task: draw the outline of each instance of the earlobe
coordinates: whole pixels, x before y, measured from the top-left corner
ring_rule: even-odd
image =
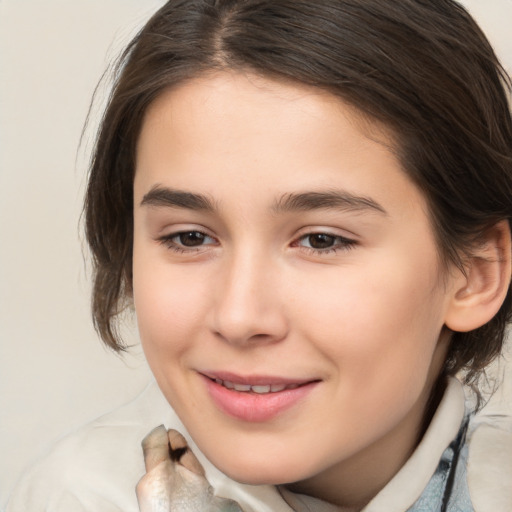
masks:
[[[481,243],[473,249],[473,253],[467,263],[466,275],[460,274],[456,280],[451,299],[445,320],[445,325],[453,331],[465,332],[477,329],[491,320],[499,310],[507,294],[511,278],[511,235],[508,221],[501,221],[486,230]]]

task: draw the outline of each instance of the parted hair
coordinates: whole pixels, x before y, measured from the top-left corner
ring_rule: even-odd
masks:
[[[117,351],[126,349],[119,333],[120,314],[132,301],[133,188],[136,146],[146,109],[163,91],[207,72],[225,69],[247,71],[274,79],[321,88],[342,99],[367,117],[384,124],[393,135],[402,167],[426,198],[442,262],[464,267],[464,259],[485,230],[496,222],[512,219],[512,125],[509,102],[510,82],[484,34],[463,7],[453,0],[315,0],[170,0],[147,23],[127,47],[116,65],[112,91],[99,129],[91,161],[84,210],[86,237],[92,253],[94,278],[92,310],[95,327],[106,344]],[[506,327],[511,318],[512,301],[510,289],[500,311],[489,323],[471,332],[454,332],[444,371],[449,375],[463,370],[469,383],[502,351]]]

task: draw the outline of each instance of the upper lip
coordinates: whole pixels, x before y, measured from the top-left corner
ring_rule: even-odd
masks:
[[[289,386],[292,385],[301,385],[320,380],[321,379],[310,378],[290,378],[281,376],[265,375],[240,375],[225,371],[199,371],[202,375],[213,380],[219,380],[231,382],[237,384],[242,384],[254,386],[281,385]]]

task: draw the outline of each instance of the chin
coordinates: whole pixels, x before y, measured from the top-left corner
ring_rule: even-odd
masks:
[[[260,463],[246,459],[243,459],[232,462],[224,460],[222,464],[217,464],[214,462],[216,467],[231,479],[242,484],[253,485],[281,485],[302,480],[308,476],[303,474],[305,468],[299,468],[302,470],[299,475],[296,464],[284,464],[276,465],[274,460],[270,459]]]

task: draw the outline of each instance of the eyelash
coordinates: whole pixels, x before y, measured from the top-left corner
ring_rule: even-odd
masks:
[[[311,254],[318,255],[325,255],[353,249],[357,242],[342,236],[319,231],[305,234],[299,238],[291,245],[300,247],[304,250]],[[311,243],[311,237],[322,237],[331,238],[334,245],[322,249],[318,248],[301,246],[299,242],[307,240]]]
[[[213,240],[215,239],[208,234],[198,230],[185,230],[177,232],[168,234],[158,238],[158,242],[173,251],[181,254],[186,253],[196,252],[200,250],[204,246],[203,244],[196,246],[186,246],[178,243],[173,240],[184,235],[191,234],[198,235],[205,238],[209,238]]]
[[[305,234],[300,237],[292,243],[292,247],[298,247],[310,254],[319,255],[324,255],[351,250],[358,242],[339,235],[319,231]],[[208,238],[215,241],[213,237],[199,230],[186,230],[169,234],[161,237],[156,240],[167,248],[177,253],[183,254],[196,252],[202,249],[206,245],[211,244],[203,244],[195,246],[186,246],[182,243],[176,242],[175,239],[185,235],[191,235],[203,237],[203,241]],[[302,241],[309,240],[310,246],[312,237],[324,237],[332,240],[333,245],[328,247],[322,248],[309,247],[301,245]]]

